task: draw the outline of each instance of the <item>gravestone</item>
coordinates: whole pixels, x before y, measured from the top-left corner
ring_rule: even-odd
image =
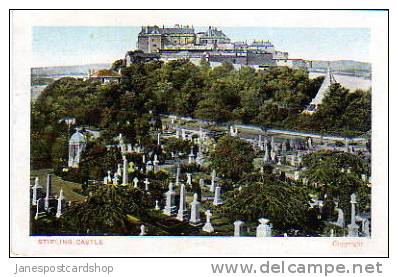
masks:
[[[187,183],[188,185],[192,185],[192,173],[186,173],[187,177]]]
[[[117,175],[121,177],[122,177],[122,164],[118,163],[117,166]]]
[[[58,200],[57,205],[56,219],[57,218],[61,217],[63,211],[64,201],[64,197],[62,188],[61,188],[59,196],[57,202]]]
[[[139,180],[137,177],[134,177],[133,181],[134,185],[134,188],[138,188],[138,184]]]
[[[213,203],[214,206],[215,204],[215,206],[223,204],[223,202],[221,198],[221,187],[219,186],[218,185],[215,189],[215,195]]]
[[[210,191],[213,192],[215,191],[216,183],[216,172],[214,168],[212,171],[211,178],[211,182]]]
[[[45,204],[44,209],[45,207],[45,211],[48,211],[49,209],[49,203],[50,199],[52,196],[52,176],[51,174],[47,174],[46,190],[46,194],[44,202]]]
[[[338,208],[338,218],[336,223],[334,223],[338,226],[343,228],[345,225],[344,213],[342,209],[340,208]]]
[[[268,219],[260,218],[259,220],[260,224],[258,226],[256,230],[256,237],[271,237],[272,235],[272,230],[270,226],[268,225],[269,221]]]
[[[116,171],[114,174],[114,176],[112,180],[113,185],[118,185],[118,175]]]
[[[36,205],[37,203],[38,195],[41,194],[41,189],[44,187],[40,186],[39,179],[39,177],[36,177],[35,180],[34,186],[32,188],[32,205]]]
[[[177,215],[177,219],[181,221],[185,221],[184,220],[187,214],[186,203],[186,194],[185,185],[183,184],[181,184],[180,188],[180,192],[179,207]]]
[[[351,202],[350,200],[351,206],[351,223],[347,226],[348,230],[348,236],[351,237],[358,237],[358,233],[359,227],[356,223],[356,210],[355,205],[357,202],[355,193],[354,192],[351,196]]]
[[[122,181],[122,185],[127,185],[128,183],[128,164],[126,156],[124,154],[123,159],[123,173],[122,171],[123,176]]]
[[[145,225],[141,225],[140,227],[140,231],[139,236],[143,236],[146,235]]]
[[[165,193],[166,197],[166,204],[164,209],[163,210],[163,214],[170,216],[174,214],[175,214],[176,210],[175,201],[175,193],[173,189],[173,185],[171,182],[169,185],[169,190]]]
[[[212,214],[211,214],[210,210],[207,210],[205,214],[206,214],[206,222],[202,229],[204,231],[210,233],[214,232],[214,229],[212,225],[211,224],[211,218]]]
[[[191,151],[188,157],[188,164],[192,164],[194,160],[195,156],[193,152],[193,147],[191,147]]]
[[[144,191],[149,191],[149,186],[150,182],[149,182],[148,178],[145,178],[144,185],[145,183]]]
[[[191,205],[191,214],[189,222],[190,225],[196,226],[200,224],[200,203],[198,200],[198,196],[196,192],[193,197],[193,200],[190,205]]]
[[[236,237],[240,237],[243,231],[243,226],[244,222],[239,220],[238,220],[234,222],[234,236]]]
[[[155,210],[160,210],[159,203],[158,202],[160,201],[156,200],[155,201]]]

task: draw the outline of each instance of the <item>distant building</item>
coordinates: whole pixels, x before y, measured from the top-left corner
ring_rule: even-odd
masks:
[[[118,72],[108,69],[99,69],[101,70],[93,71],[89,70],[89,74],[88,78],[92,80],[96,80],[101,82],[104,84],[110,83],[113,82],[120,82],[121,76],[122,75]]]

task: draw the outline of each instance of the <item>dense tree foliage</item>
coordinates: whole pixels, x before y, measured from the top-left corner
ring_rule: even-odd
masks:
[[[260,218],[268,218],[276,229],[286,231],[293,229],[300,230],[304,232],[314,232],[319,226],[318,220],[312,216],[314,211],[310,209],[308,192],[303,188],[289,184],[278,179],[273,174],[259,175],[252,174],[240,181],[241,190],[236,190],[225,193],[226,200],[221,208],[221,213],[231,220],[242,220],[246,222],[255,222]]]
[[[338,199],[340,208],[342,208],[345,213],[347,221],[350,217],[351,210],[350,197],[352,193],[357,193],[358,196],[359,206],[362,211],[366,211],[370,209],[370,188],[367,183],[361,179],[361,174],[365,174],[369,177],[369,168],[365,160],[355,155],[349,153],[333,151],[319,151],[308,154],[304,157],[303,162],[307,169],[305,174],[308,179],[309,185],[316,189],[316,190],[323,200],[334,199]]]
[[[163,113],[169,113],[192,116],[216,122],[225,122],[229,121],[255,124],[267,127],[275,127],[337,133],[354,134],[370,131],[371,107],[371,92],[359,91],[352,93],[338,85],[333,85],[318,112],[311,116],[301,113],[318,91],[323,78],[309,79],[307,72],[303,70],[278,67],[258,70],[248,67],[236,69],[230,64],[226,63],[212,69],[207,61],[202,60],[198,66],[185,59],[164,63],[160,61],[143,62],[138,60],[128,67],[124,66],[121,60],[115,61],[111,67],[115,70],[121,70],[122,76],[120,84],[115,83],[106,85],[89,80],[70,78],[62,78],[50,84],[32,104],[31,135],[32,167],[50,166],[54,158],[51,150],[58,137],[66,135],[68,130],[62,119],[69,116],[76,118],[76,124],[100,128],[103,132],[103,137],[110,141],[115,134],[122,133],[130,142],[151,143],[147,138],[150,117]]]
[[[236,180],[240,179],[244,173],[250,173],[253,169],[253,160],[255,156],[252,146],[248,143],[236,137],[224,136],[218,140],[214,150],[211,155],[211,163],[213,168],[222,176]]]

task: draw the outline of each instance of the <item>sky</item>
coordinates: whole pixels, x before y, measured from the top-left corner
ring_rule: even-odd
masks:
[[[136,48],[137,36],[142,27],[137,26],[126,27],[72,27],[32,27],[32,43],[33,67],[43,66],[72,65],[95,63],[110,63],[118,59],[123,58],[125,53]],[[353,60],[369,62],[370,40],[370,29],[364,28],[280,28],[258,27],[230,27],[216,26],[234,41],[246,41],[250,42],[255,39],[271,40],[277,50],[289,52],[289,57],[316,60]],[[208,28],[194,26],[196,32],[203,31]]]

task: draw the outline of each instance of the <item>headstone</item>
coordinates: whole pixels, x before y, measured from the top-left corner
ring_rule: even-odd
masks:
[[[149,191],[149,186],[150,182],[149,182],[148,178],[145,178],[144,185],[145,183],[145,188],[144,189],[145,191]]]
[[[42,199],[38,199],[36,203],[36,213],[34,218],[36,219],[34,220],[38,220],[40,213],[39,211],[40,207],[40,200]]]
[[[118,185],[118,175],[116,171],[112,180],[113,185]]]
[[[330,237],[335,237],[334,230],[335,229],[331,229],[330,232]]]
[[[140,227],[140,231],[139,236],[143,236],[146,235],[145,225],[141,225]]]
[[[215,195],[213,203],[214,206],[215,204],[215,206],[223,204],[223,202],[221,198],[221,187],[219,186],[218,185],[215,189]]]
[[[39,179],[39,177],[36,177],[35,180],[34,186],[32,188],[32,205],[36,205],[37,204],[38,196],[42,188],[42,186],[40,186]]]
[[[61,187],[60,193],[58,198],[57,207],[56,218],[57,218],[61,217],[62,213],[64,197],[62,188]]]
[[[268,225],[269,221],[268,219],[260,218],[259,220],[260,224],[258,226],[256,230],[256,237],[271,237],[272,235],[272,230],[270,226]]]
[[[308,138],[308,149],[310,150],[314,149],[313,148],[312,138]]]
[[[104,177],[103,182],[104,185],[107,185],[108,183],[108,177],[106,177],[108,176]]]
[[[157,173],[158,173],[160,169],[159,166],[159,162],[157,154],[155,154],[154,157],[153,164],[154,168],[154,172]]]
[[[47,211],[49,210],[49,201],[52,196],[52,176],[51,174],[47,174],[46,190],[46,194],[44,202],[45,202],[45,207],[44,205],[45,211]]]
[[[356,210],[355,205],[357,202],[355,193],[354,192],[351,196],[351,202],[350,200],[351,206],[351,223],[347,226],[348,230],[348,236],[351,237],[358,237],[358,233],[359,227],[356,223]]]
[[[205,180],[202,178],[200,178],[199,183],[200,186],[204,186],[205,184]]]
[[[193,152],[193,147],[191,147],[191,151],[188,157],[188,164],[192,164],[194,160],[195,156]]]
[[[169,190],[165,193],[166,197],[166,204],[164,209],[163,210],[163,214],[170,216],[174,214],[175,214],[176,210],[175,201],[175,193],[173,189],[173,185],[171,182],[169,185]]]
[[[160,143],[160,140],[161,134],[160,131],[157,135],[157,144],[159,147]]]
[[[177,219],[181,221],[185,221],[184,220],[187,214],[186,203],[186,194],[185,185],[183,184],[181,184],[180,188],[180,192],[179,207],[177,215]]]
[[[356,209],[355,205],[357,204],[356,194],[354,192],[351,196],[351,201],[350,199],[351,207],[351,224],[354,223],[355,223],[356,217]]]
[[[210,233],[214,232],[214,229],[212,225],[211,224],[211,218],[212,214],[211,214],[210,210],[207,210],[205,214],[206,214],[206,222],[202,229],[204,231]]]
[[[133,181],[134,185],[134,188],[138,188],[138,184],[139,180],[137,177],[134,177]]]
[[[342,209],[340,208],[338,208],[338,218],[336,223],[334,223],[338,226],[343,228],[345,225],[344,213]]]
[[[361,174],[361,179],[364,183],[365,182],[367,181],[367,177],[366,174]]]
[[[211,182],[210,191],[213,192],[215,191],[216,183],[216,172],[214,168],[212,171],[211,178]]]
[[[192,173],[186,173],[187,177],[187,183],[188,185],[192,185]]]
[[[128,183],[128,164],[126,156],[124,154],[123,159],[123,173],[122,171],[123,176],[122,181],[122,185],[127,185]]]
[[[160,201],[156,200],[155,201],[155,210],[160,210],[159,203],[158,202]]]
[[[200,224],[200,203],[198,200],[198,196],[196,192],[193,197],[193,200],[190,205],[191,205],[191,214],[190,219],[189,221],[190,225],[196,226]]]
[[[118,163],[117,168],[117,174],[118,176],[122,177],[122,164]]]
[[[263,160],[264,162],[268,162],[270,157],[269,156],[269,151],[267,143],[265,146],[264,152],[265,150]]]
[[[243,231],[243,226],[244,222],[239,220],[238,220],[234,222],[234,236],[236,237],[240,237]]]

